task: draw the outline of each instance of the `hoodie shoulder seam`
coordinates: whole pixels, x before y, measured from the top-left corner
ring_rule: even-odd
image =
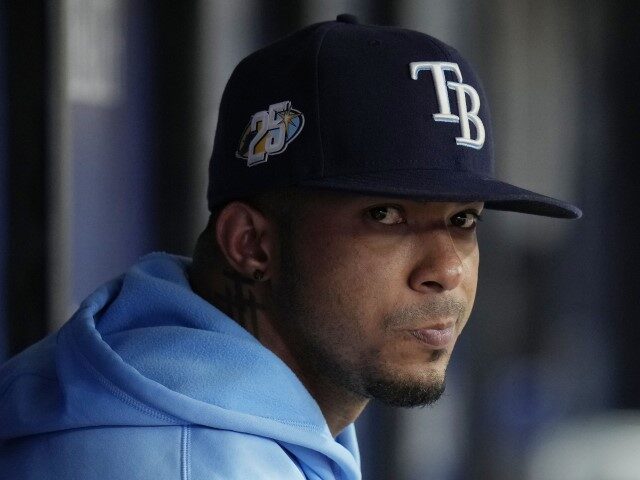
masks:
[[[132,397],[111,382],[94,367],[78,346],[74,332],[71,336],[74,343],[75,349],[81,357],[83,365],[87,371],[91,374],[115,397],[127,405],[147,415],[171,424],[180,424],[181,422],[174,417],[158,411],[144,404],[138,400]]]

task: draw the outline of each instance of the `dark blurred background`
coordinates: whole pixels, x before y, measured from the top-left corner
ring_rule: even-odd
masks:
[[[340,13],[354,13],[362,23],[396,25],[427,32],[455,46],[471,61],[483,78],[492,109],[498,176],[510,182],[576,203],[584,210],[584,218],[573,222],[488,211],[479,233],[482,256],[479,292],[475,310],[451,363],[445,396],[436,407],[413,410],[389,409],[373,403],[358,422],[365,480],[640,479],[640,352],[639,237],[635,206],[640,146],[640,2],[571,0],[329,0],[234,1],[32,0],[0,2],[0,362],[60,327],[86,295],[152,249],[188,255],[206,220],[206,174],[222,89],[235,64],[248,53],[308,23],[333,19]]]

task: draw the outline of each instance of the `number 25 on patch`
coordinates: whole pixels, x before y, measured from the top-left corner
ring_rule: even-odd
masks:
[[[236,156],[246,160],[249,167],[267,162],[269,155],[276,155],[282,153],[290,142],[297,137],[304,125],[304,117],[301,112],[291,107],[291,101],[284,101],[269,105],[268,109],[254,113],[242,134]]]

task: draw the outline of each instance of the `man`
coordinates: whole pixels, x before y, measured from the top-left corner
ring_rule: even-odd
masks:
[[[484,207],[575,219],[581,212],[569,204],[493,180],[491,134],[486,101],[474,72],[456,50],[424,34],[395,28],[358,25],[353,17],[341,14],[336,21],[313,25],[245,58],[234,71],[223,96],[211,165],[208,198],[212,216],[196,247],[193,260],[156,253],[146,257],[124,275],[95,291],[61,330],[9,361],[0,371],[0,470],[10,478],[360,479],[359,455],[353,423],[371,398],[404,407],[433,403],[443,393],[446,367],[454,345],[470,315],[475,296],[479,256],[475,227]]]

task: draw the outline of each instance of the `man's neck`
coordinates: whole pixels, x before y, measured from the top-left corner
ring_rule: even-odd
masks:
[[[259,339],[262,344],[276,354],[297,376],[318,404],[325,418],[331,433],[334,438],[345,428],[356,420],[368,403],[368,399],[354,394],[331,379],[320,375],[307,373],[309,369],[305,368],[282,337],[273,326],[273,322],[268,321],[265,315],[259,314]]]
[[[335,437],[350,424],[354,422],[368,403],[367,399],[352,393],[330,379],[317,375],[309,375],[285,340],[275,327],[270,310],[262,300],[264,296],[261,285],[247,279],[237,277],[231,272],[207,272],[191,270],[189,274],[192,290],[234,320],[253,335],[267,348],[277,355],[296,375],[319,405],[328,425],[331,434]]]

